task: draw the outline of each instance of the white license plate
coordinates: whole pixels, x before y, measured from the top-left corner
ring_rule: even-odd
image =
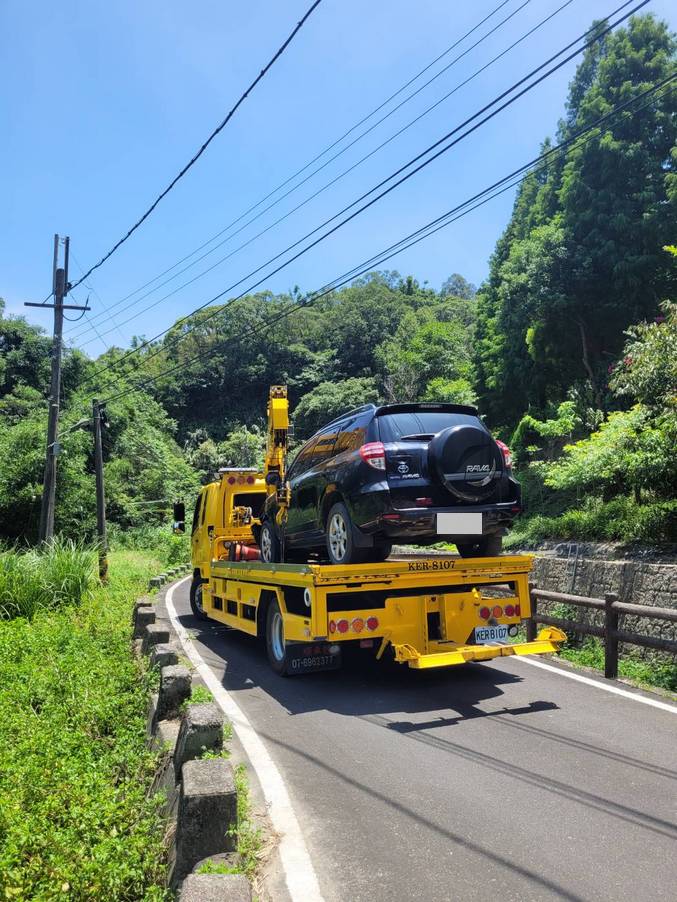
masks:
[[[491,626],[475,627],[475,644],[483,644],[504,643],[508,641],[508,625],[497,625]]]
[[[451,513],[437,513],[437,534],[444,535],[482,535],[482,512],[457,513],[455,512]]]

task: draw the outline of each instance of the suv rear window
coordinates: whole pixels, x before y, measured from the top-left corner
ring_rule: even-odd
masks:
[[[459,425],[469,425],[485,427],[476,415],[442,411],[420,410],[422,411],[385,414],[378,417],[381,442],[399,442],[403,436],[412,435],[433,435],[445,429]]]

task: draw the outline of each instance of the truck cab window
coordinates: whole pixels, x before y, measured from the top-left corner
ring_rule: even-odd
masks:
[[[198,496],[195,506],[193,516],[191,532],[191,536],[196,530],[198,525],[200,510],[203,495],[201,492]]]

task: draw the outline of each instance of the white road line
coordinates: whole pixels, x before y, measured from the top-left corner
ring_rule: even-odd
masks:
[[[677,715],[677,706],[628,691],[614,685],[608,685],[580,674],[559,668],[526,656],[515,656],[509,659],[553,672],[559,675],[613,694],[621,696],[668,712]]]
[[[260,782],[268,807],[273,827],[280,836],[279,851],[285,875],[286,884],[293,902],[323,902],[317,876],[288,793],[280,772],[246,716],[202,658],[184,627],[179,623],[173,601],[174,589],[191,578],[187,577],[168,589],[165,600],[168,614],[185,652],[214,697],[216,702],[230,720]]]

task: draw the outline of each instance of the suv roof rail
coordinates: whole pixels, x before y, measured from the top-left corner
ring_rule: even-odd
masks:
[[[376,410],[376,405],[372,403],[367,403],[341,414],[333,419],[317,430],[315,434],[340,421],[354,415],[370,410]]]

